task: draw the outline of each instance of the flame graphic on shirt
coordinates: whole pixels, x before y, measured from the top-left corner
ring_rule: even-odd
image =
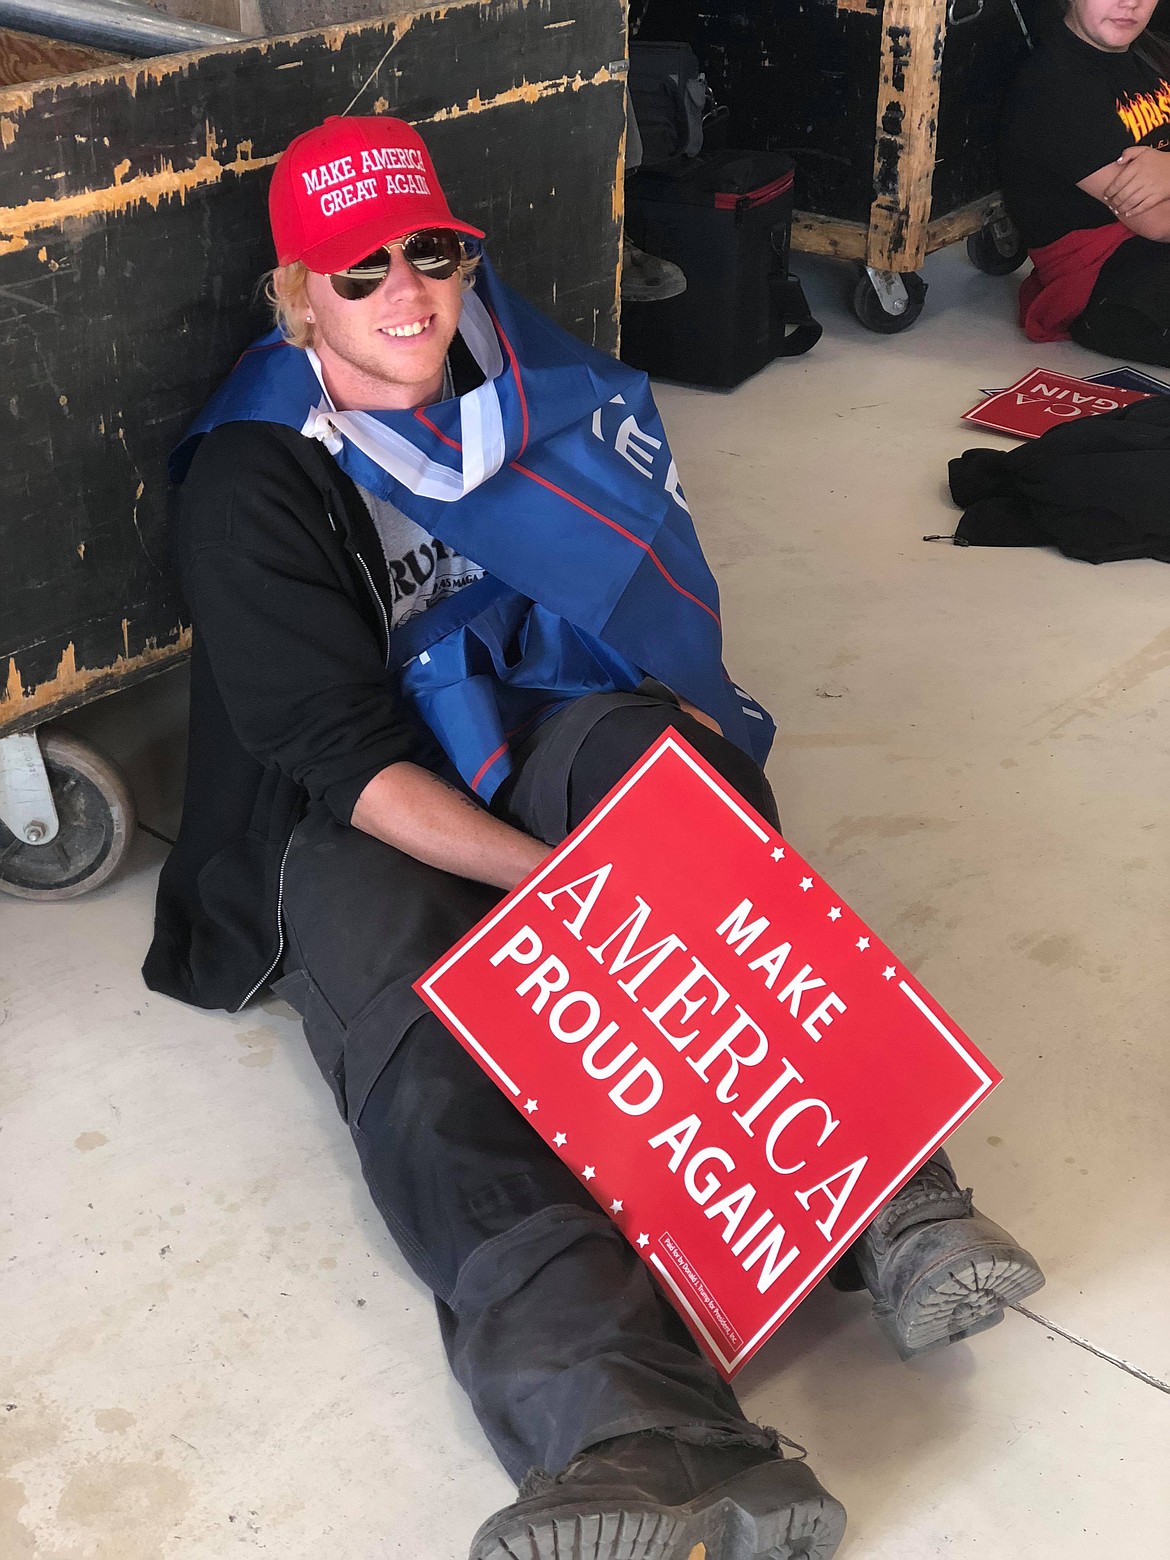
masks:
[[[1162,125],[1170,124],[1170,85],[1164,79],[1161,83],[1161,90],[1156,93],[1145,93],[1117,100],[1115,105],[1117,113],[1134,138],[1135,142],[1140,142],[1149,132]]]

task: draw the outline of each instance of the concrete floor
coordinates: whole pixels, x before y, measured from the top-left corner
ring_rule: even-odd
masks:
[[[869,336],[843,309],[844,270],[801,264],[827,334],[810,358],[774,365],[729,397],[663,386],[660,399],[730,622],[729,665],[777,713],[781,733],[770,768],[788,833],[1003,1069],[1007,1081],[950,1145],[984,1207],[1033,1248],[1050,1280],[1031,1305],[1054,1325],[1013,1313],[994,1332],[908,1365],[899,1362],[860,1298],[817,1290],[739,1378],[750,1413],[807,1445],[814,1468],[850,1510],[842,1560],[1087,1560],[1170,1556],[1170,1323],[1167,1095],[1168,667],[1165,565],[1139,561],[1094,568],[1046,551],[962,550],[920,539],[953,528],[945,462],[979,438],[956,421],[983,385],[1003,385],[1036,363],[1085,373],[1100,365],[1075,347],[1031,348],[1010,323],[1014,283],[976,275],[957,251],[930,259],[928,309],[904,337]],[[148,994],[137,979],[163,845],[142,833],[127,872],[94,897],[54,907],[0,899],[0,1163],[5,1281],[0,1292],[0,1557],[16,1560],[209,1560],[258,1550],[292,1560],[459,1559],[480,1519],[512,1495],[443,1363],[430,1302],[399,1259],[366,1197],[349,1141],[286,1007],[271,1001],[235,1017],[200,1014]],[[165,833],[176,819],[183,686],[178,674],[89,711],[74,723],[125,758],[147,822]]]

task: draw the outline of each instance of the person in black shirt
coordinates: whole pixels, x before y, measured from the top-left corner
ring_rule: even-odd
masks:
[[[1051,27],[1015,83],[1007,105],[1001,141],[1001,171],[1006,202],[1037,268],[1021,288],[1021,320],[1033,340],[1073,339],[1105,354],[1170,365],[1170,50],[1146,30],[1157,0],[1068,0],[1063,20]]]

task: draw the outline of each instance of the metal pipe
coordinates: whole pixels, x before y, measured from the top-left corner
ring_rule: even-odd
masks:
[[[248,40],[245,34],[170,16],[129,0],[0,0],[0,26],[120,53],[143,57],[215,47]]]

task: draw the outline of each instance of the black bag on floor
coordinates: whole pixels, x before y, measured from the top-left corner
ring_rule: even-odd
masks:
[[[679,264],[687,280],[686,292],[672,299],[643,303],[623,302],[621,359],[653,375],[702,386],[732,388],[777,357],[799,355],[817,344],[823,329],[811,315],[800,284],[788,271],[792,208],[793,162],[779,153],[726,150],[674,161],[667,169],[640,172],[627,182],[626,236],[647,253]]]

